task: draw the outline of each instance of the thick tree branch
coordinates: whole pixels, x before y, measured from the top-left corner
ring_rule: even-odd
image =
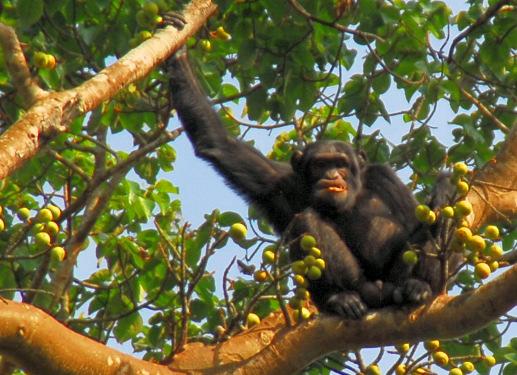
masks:
[[[513,286],[517,283],[517,266],[514,266],[496,279],[474,291],[456,297],[440,296],[429,306],[422,307],[408,314],[404,311],[387,309],[372,313],[361,321],[352,321],[323,315],[292,328],[286,327],[281,313],[277,313],[264,320],[262,324],[238,335],[225,342],[211,346],[195,343],[187,345],[184,351],[176,356],[169,368],[139,360],[118,352],[92,340],[75,333],[40,310],[29,305],[8,301],[0,302],[0,352],[12,358],[24,368],[38,374],[73,374],[77,375],[133,373],[166,374],[190,373],[195,374],[261,374],[268,375],[296,373],[318,358],[335,351],[343,351],[376,346],[424,340],[438,337],[446,339],[460,336],[479,329],[508,311],[517,304],[517,295]]]
[[[484,224],[497,221],[508,221],[517,215],[517,128],[513,127],[497,156],[476,174],[470,191],[467,198],[472,204],[474,208],[474,212],[470,220],[471,224],[474,228],[478,228]]]
[[[127,84],[145,76],[185,43],[188,37],[192,35],[205,23],[207,18],[216,10],[216,6],[209,0],[193,0],[185,9],[184,16],[187,22],[184,28],[180,31],[170,27],[160,31],[156,35],[128,53],[115,63],[76,88],[51,94],[36,102],[23,118],[19,120],[0,136],[0,160],[4,161],[0,166],[0,179],[4,178],[21,166],[23,162],[34,156],[45,139],[58,132],[65,131],[70,122],[78,116],[94,109],[104,101],[108,100]],[[12,47],[7,47],[3,43],[4,51]],[[0,31],[6,32],[6,25]],[[28,77],[27,72],[22,75]],[[4,42],[10,38],[4,38]]]
[[[247,374],[262,374],[267,375],[296,373],[318,358],[335,351],[345,351],[369,347],[425,340],[439,337],[444,339],[457,337],[478,330],[514,307],[517,303],[517,296],[514,286],[517,281],[517,266],[514,266],[498,278],[474,291],[457,297],[440,296],[429,306],[423,307],[409,314],[403,311],[386,309],[369,315],[361,321],[343,320],[337,317],[321,316],[290,329],[285,327],[282,315],[278,313],[267,319],[259,326],[234,337],[228,341],[216,346],[205,346],[196,343],[187,346],[184,352],[177,356],[170,367],[176,370],[187,370],[197,373],[209,374],[218,373]]]
[[[116,351],[107,347],[102,344],[74,332],[42,311],[30,305],[7,301],[0,301],[0,351],[7,355],[24,369],[31,373],[41,375],[68,375],[72,374],[91,375],[140,374],[156,374],[167,375],[178,374],[162,366],[144,361]]]
[[[47,95],[47,92],[40,88],[34,79],[31,75],[20,44],[14,29],[4,24],[0,23],[0,45],[4,52],[5,63],[7,70],[12,78],[13,84],[17,90],[19,96],[24,103],[26,109],[39,100],[43,98]]]

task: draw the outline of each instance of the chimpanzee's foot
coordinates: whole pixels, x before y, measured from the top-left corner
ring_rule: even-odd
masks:
[[[182,30],[186,24],[187,23],[184,17],[179,13],[173,11],[169,11],[162,15],[163,21],[163,25],[166,26],[170,26],[174,27],[179,30]]]

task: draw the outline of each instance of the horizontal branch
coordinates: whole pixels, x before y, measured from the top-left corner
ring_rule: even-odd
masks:
[[[111,98],[126,85],[147,75],[174,52],[185,44],[186,40],[200,28],[217,8],[210,0],[193,0],[186,8],[184,14],[187,23],[183,29],[179,31],[171,27],[163,29],[124,56],[112,65],[101,71],[94,77],[75,88],[69,90],[53,93],[36,102],[22,118],[15,123],[0,136],[0,157],[3,161],[0,165],[0,179],[4,178],[16,170],[27,160],[33,157],[45,141],[56,133],[66,131],[69,125],[73,119],[92,110],[105,101]]]
[[[186,346],[185,351],[177,355],[170,366],[173,370],[205,374],[221,373],[267,375],[297,373],[318,358],[336,351],[348,351],[368,347],[373,347],[440,338],[447,339],[461,336],[480,329],[517,305],[517,294],[513,291],[517,281],[517,266],[514,266],[499,277],[474,291],[455,297],[444,295],[439,297],[429,306],[424,306],[410,313],[401,310],[385,309],[370,314],[360,321],[344,320],[338,317],[322,315],[292,328],[286,328],[281,313],[277,313],[263,321],[260,325],[216,346],[205,346],[199,343],[194,343]]]
[[[444,339],[457,337],[476,331],[508,311],[517,304],[517,295],[514,291],[514,286],[517,282],[517,266],[513,266],[502,275],[476,290],[456,297],[440,296],[429,306],[422,307],[412,312],[392,309],[379,310],[358,321],[344,320],[338,317],[321,315],[292,328],[286,327],[281,313],[273,314],[259,325],[217,345],[207,345],[196,343],[186,345],[185,350],[176,356],[172,364],[167,367],[134,358],[74,332],[47,314],[31,305],[4,300],[0,302],[0,354],[6,355],[30,372],[39,374],[112,375],[123,373],[176,374],[194,373],[203,374],[261,374],[268,375],[296,373],[318,358],[335,351],[347,351],[361,348],[424,340],[438,337]]]

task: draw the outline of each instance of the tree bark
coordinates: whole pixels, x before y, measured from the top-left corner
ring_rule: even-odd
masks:
[[[0,136],[0,170],[0,179],[4,178],[23,165],[25,161],[33,157],[44,143],[55,134],[66,130],[73,119],[94,109],[103,102],[111,98],[126,85],[147,75],[175,51],[185,44],[186,40],[198,30],[215,11],[217,7],[209,0],[192,0],[183,13],[187,23],[183,29],[179,31],[171,27],[162,30],[128,53],[112,65],[104,69],[94,77],[75,88],[43,96],[39,91],[31,97],[39,98],[26,114]],[[0,32],[6,34],[10,31],[7,26],[1,25]],[[24,71],[24,64],[20,62],[19,67]],[[1,43],[4,48],[9,44]],[[17,71],[14,67],[10,71]]]

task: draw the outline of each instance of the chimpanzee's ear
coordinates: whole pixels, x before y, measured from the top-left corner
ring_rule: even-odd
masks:
[[[368,159],[366,154],[363,150],[358,149],[356,152],[357,159],[360,169],[364,169],[368,162]]]
[[[301,163],[303,156],[303,152],[299,150],[295,150],[291,158],[291,165],[293,169],[295,172],[299,172],[301,168]]]

